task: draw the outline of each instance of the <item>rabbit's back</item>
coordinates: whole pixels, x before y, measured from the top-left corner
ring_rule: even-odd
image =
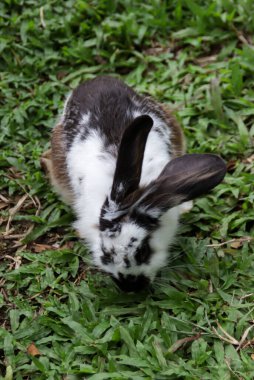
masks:
[[[67,145],[70,147],[75,137],[79,134],[83,140],[91,133],[96,132],[100,134],[104,140],[105,147],[112,146],[118,146],[124,131],[134,118],[133,113],[137,111],[142,100],[142,98],[138,95],[129,87],[119,80],[112,77],[102,76],[85,82],[78,86],[67,100],[62,118],[62,122],[66,136]]]

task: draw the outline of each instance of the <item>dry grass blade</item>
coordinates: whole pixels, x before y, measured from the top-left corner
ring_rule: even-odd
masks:
[[[241,42],[245,45],[252,45],[252,41],[250,36],[246,37],[244,36],[242,31],[238,30],[235,26],[235,25],[232,24],[231,26],[233,31],[235,32],[240,42]]]
[[[236,350],[238,351],[243,346],[250,331],[253,329],[254,325],[253,323],[252,325],[247,328],[244,332],[242,337],[239,343],[239,345]]]
[[[24,234],[11,234],[7,235],[3,235],[0,237],[4,240],[13,240],[22,239],[24,236]]]
[[[17,269],[21,266],[22,260],[20,256],[14,256],[14,257],[9,255],[5,255],[4,258],[7,259],[8,259],[14,262],[14,268]],[[11,267],[13,266],[12,264]]]
[[[249,236],[244,236],[246,237],[231,239],[230,240],[220,243],[210,244],[206,245],[206,247],[213,248],[221,247],[228,244],[232,244],[239,243],[241,244],[245,242],[249,242],[253,241],[254,238]]]
[[[41,25],[44,29],[46,28],[46,24],[44,18],[44,8],[42,7],[40,7],[40,19]]]
[[[220,325],[218,321],[217,320],[217,325],[224,335],[224,336],[219,333],[213,326],[212,329],[217,336],[222,340],[233,345],[238,346],[236,349],[236,351],[238,351],[242,348],[244,348],[254,343],[254,339],[251,340],[246,342],[246,339],[250,331],[253,329],[254,325],[254,324],[253,324],[246,329],[243,334],[240,340],[241,341],[236,340],[234,337],[227,333],[227,331]]]
[[[178,340],[168,349],[167,353],[173,353],[175,352],[184,345],[189,342],[191,342],[197,340],[201,337],[201,335],[203,334],[199,333],[197,335],[190,337],[186,337]]]
[[[231,368],[229,359],[225,358],[225,362],[229,370],[234,376],[236,378],[239,380],[243,380],[243,378],[238,376],[236,372]]]
[[[5,208],[8,207],[9,202],[6,202],[2,200],[0,203],[0,210]]]
[[[1,194],[0,195],[0,199],[5,203],[9,204],[10,202],[8,199]]]
[[[242,161],[245,163],[251,164],[254,163],[254,154],[252,154],[252,155],[248,157],[244,160]]]
[[[8,221],[6,227],[5,233],[3,234],[8,235],[10,232],[10,225],[12,220],[14,216],[21,208],[28,197],[28,194],[24,194],[19,200],[17,204],[12,208],[9,211],[9,216]]]
[[[248,293],[250,294],[246,294],[240,297],[241,300],[245,299],[254,295],[254,293]]]
[[[213,284],[210,278],[209,282],[209,286],[208,289],[210,294],[213,293],[214,289],[213,288]]]
[[[227,338],[231,340],[233,343],[231,344],[239,344],[239,342],[233,337],[228,333],[227,332],[221,325],[217,320],[217,324],[219,328]]]
[[[212,56],[208,56],[197,58],[196,61],[199,65],[203,67],[203,66],[207,66],[206,65],[211,63],[216,62],[216,61],[218,57],[217,55],[210,55]]]
[[[243,344],[242,348],[245,349],[245,348],[250,346],[254,346],[254,338],[250,340]]]
[[[240,342],[238,341],[233,337],[229,334],[225,330],[220,324],[217,320],[216,322],[218,327],[224,335],[224,336],[219,333],[217,329],[213,326],[211,327],[214,333],[222,340],[233,345],[239,345]]]
[[[220,338],[220,340],[224,341],[230,344],[237,345],[239,344],[238,340],[236,343],[234,337],[232,341],[232,339],[229,339],[225,337],[218,333],[218,332],[215,327],[212,326],[212,328],[213,332],[217,335],[216,336]]]

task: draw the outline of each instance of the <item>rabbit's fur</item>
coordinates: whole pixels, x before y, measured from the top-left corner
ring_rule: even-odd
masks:
[[[52,183],[63,199],[73,207],[77,218],[75,224],[80,236],[84,238],[92,254],[95,266],[111,274],[120,287],[124,290],[138,291],[152,281],[159,269],[166,265],[170,254],[168,250],[175,236],[180,213],[189,209],[193,198],[207,192],[219,183],[225,175],[225,164],[219,157],[212,155],[184,155],[185,149],[183,133],[175,119],[166,108],[149,97],[139,95],[121,81],[111,77],[102,76],[86,82],[77,87],[67,99],[61,119],[53,131],[51,155],[46,156],[41,160],[47,166]]]

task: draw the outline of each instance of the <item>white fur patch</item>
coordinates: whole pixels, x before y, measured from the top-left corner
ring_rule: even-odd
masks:
[[[170,245],[173,243],[175,235],[177,230],[179,215],[179,205],[167,211],[160,219],[161,223],[160,228],[155,231],[152,235],[150,242],[151,248],[157,253],[152,256],[150,264],[153,269],[154,269],[155,273],[161,268],[166,265],[167,261],[170,256],[169,249]]]
[[[119,217],[125,214],[125,212],[118,210],[118,206],[117,205],[114,201],[110,199],[110,197],[109,196],[108,201],[109,203],[105,213],[103,216],[103,219],[108,220],[110,220],[109,221]]]
[[[91,248],[99,239],[99,230],[98,226],[101,209],[106,197],[108,194],[112,185],[112,180],[115,168],[115,160],[109,153],[105,159],[100,155],[104,152],[103,147],[103,143],[100,137],[96,131],[92,131],[86,140],[82,141],[79,136],[77,136],[68,154],[67,165],[75,195],[74,207],[77,214],[78,219],[75,226],[78,230],[81,237],[86,239]]]
[[[193,207],[193,201],[191,200],[192,201],[188,201],[183,203],[178,207],[180,208],[180,212],[181,214],[189,212]]]

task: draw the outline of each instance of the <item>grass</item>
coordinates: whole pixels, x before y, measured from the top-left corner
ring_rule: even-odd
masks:
[[[254,379],[254,226],[253,221],[254,185],[254,53],[253,24],[254,4],[252,0],[185,0],[159,1],[85,0],[3,0],[0,5],[0,104],[1,131],[0,138],[0,234],[0,378],[7,380],[109,379],[138,380]],[[97,272],[89,265],[89,255],[71,227],[72,216],[70,210],[57,199],[40,168],[39,157],[49,146],[50,133],[68,91],[82,81],[100,74],[116,75],[142,93],[148,93],[167,104],[174,110],[185,131],[189,152],[211,152],[220,154],[228,163],[228,173],[224,182],[206,197],[196,201],[193,211],[183,218],[180,233],[173,250],[175,259],[164,269],[151,290],[142,294],[121,294],[107,276]]]

